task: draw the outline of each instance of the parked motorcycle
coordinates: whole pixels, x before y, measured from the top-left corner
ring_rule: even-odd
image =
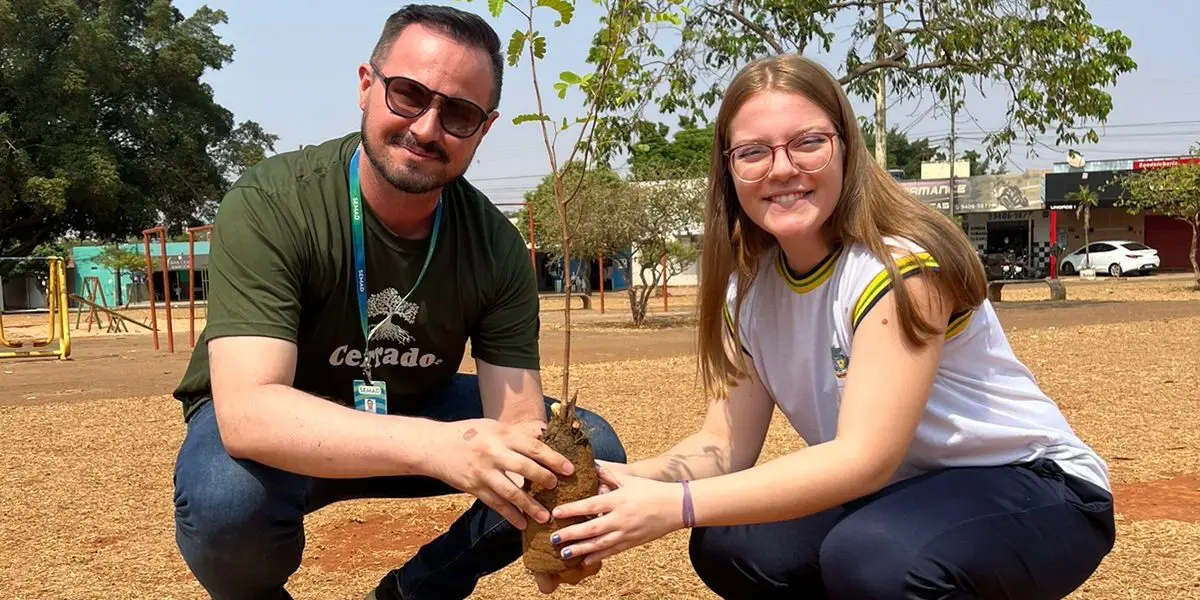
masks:
[[[1015,253],[1008,251],[988,253],[980,252],[980,259],[984,266],[986,276],[989,281],[1000,280],[1021,280],[1038,279],[1043,277],[1042,273],[1031,265],[1027,256],[1018,257]]]

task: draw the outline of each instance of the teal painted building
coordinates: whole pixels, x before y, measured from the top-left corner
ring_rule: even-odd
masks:
[[[104,251],[104,246],[79,246],[72,249],[69,273],[70,292],[88,298],[85,286],[85,278],[98,277],[104,297],[103,301],[97,296],[97,303],[110,308],[149,301],[145,276],[123,271],[118,282],[116,271],[98,264],[97,260]],[[187,301],[189,293],[188,280],[189,246],[187,242],[167,242],[166,247],[168,273],[166,279],[172,302]],[[196,276],[194,283],[196,301],[204,300],[207,289],[206,271],[209,251],[209,241],[195,241],[194,246]],[[152,272],[155,278],[156,303],[163,301],[163,278],[161,272],[161,248],[156,240],[151,245]],[[144,243],[118,244],[122,250],[133,252],[142,257],[146,256]]]

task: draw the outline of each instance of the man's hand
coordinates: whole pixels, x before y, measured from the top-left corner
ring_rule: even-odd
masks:
[[[545,594],[549,594],[553,592],[562,584],[576,585],[585,579],[598,573],[602,564],[598,561],[592,564],[584,564],[579,568],[566,571],[562,573],[552,574],[536,573],[535,577],[539,590]]]
[[[527,523],[522,512],[543,523],[549,519],[549,512],[521,489],[507,473],[512,473],[546,488],[553,488],[558,483],[555,474],[570,475],[575,468],[567,459],[537,439],[536,428],[506,425],[489,418],[444,423],[430,454],[434,462],[431,470],[434,476],[457,489],[473,495],[495,510],[518,529],[524,530]]]

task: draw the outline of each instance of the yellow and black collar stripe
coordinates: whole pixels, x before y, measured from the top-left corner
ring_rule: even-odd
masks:
[[[873,278],[862,293],[854,306],[852,314],[852,330],[856,330],[858,326],[866,315],[875,305],[892,287],[892,282],[888,272],[885,268]],[[895,262],[902,278],[906,278],[920,273],[922,268],[937,269],[939,265],[930,254],[924,252],[903,257]]]
[[[819,287],[832,276],[838,259],[842,252],[842,248],[838,247],[814,267],[807,272],[798,276],[793,274],[786,262],[786,257],[782,251],[778,251],[777,271],[791,289],[795,292],[802,294],[809,292]]]

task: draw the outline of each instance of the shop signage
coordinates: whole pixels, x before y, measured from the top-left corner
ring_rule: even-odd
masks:
[[[1061,173],[1051,173],[1046,175],[1045,182],[1046,207],[1050,210],[1063,211],[1076,210],[1076,202],[1067,198],[1083,186],[1096,192],[1100,208],[1113,208],[1124,191],[1119,179],[1130,171],[1117,172],[1111,171],[1095,171],[1093,172]]]
[[[189,255],[184,254],[180,255],[167,255],[167,267],[168,271],[187,271],[189,267]],[[195,258],[195,269],[201,269],[206,268],[208,263],[208,255],[196,253]],[[151,260],[152,266],[152,270],[156,272],[161,271],[162,262],[160,256],[156,255],[152,255]]]
[[[1148,170],[1173,167],[1188,164],[1200,164],[1200,156],[1192,156],[1188,157],[1179,157],[1158,159],[1142,160],[1133,160],[1132,167],[1134,171]]]
[[[955,213],[983,213],[1042,210],[1044,206],[1042,199],[1042,189],[1043,173],[1033,174],[1013,174],[974,176],[955,180]],[[900,182],[902,186],[927,204],[943,212],[950,212],[950,179]]]

